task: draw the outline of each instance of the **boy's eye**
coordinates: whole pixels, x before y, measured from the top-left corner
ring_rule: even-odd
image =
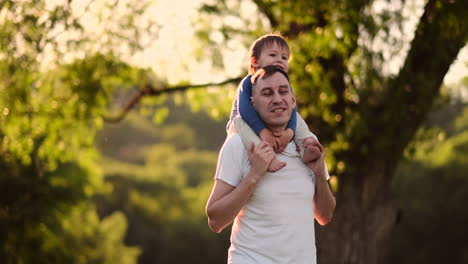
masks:
[[[287,60],[287,57],[283,56],[282,59]]]

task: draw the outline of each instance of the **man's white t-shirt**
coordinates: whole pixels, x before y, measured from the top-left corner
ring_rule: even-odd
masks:
[[[312,172],[302,161],[294,143],[290,142],[283,153],[277,154],[277,158],[282,161],[287,162],[287,166],[274,173],[266,173],[258,183],[254,192],[246,204],[241,210],[234,221],[231,234],[231,244],[228,256],[228,263],[238,264],[257,263],[265,264],[276,263],[316,264],[316,258],[313,200],[315,189],[315,177]],[[220,152],[215,178],[223,181],[233,186],[237,186],[250,169],[250,164],[248,158],[248,153],[241,140],[239,134],[234,134],[227,139]]]

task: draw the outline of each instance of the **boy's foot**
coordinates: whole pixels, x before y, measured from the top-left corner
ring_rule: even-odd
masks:
[[[303,161],[306,165],[307,164],[316,160],[320,158],[321,153],[319,148],[317,146],[310,144],[304,149]]]
[[[267,171],[271,173],[275,172],[285,167],[287,164],[286,162],[282,162],[280,161],[275,157],[271,162],[269,166]]]

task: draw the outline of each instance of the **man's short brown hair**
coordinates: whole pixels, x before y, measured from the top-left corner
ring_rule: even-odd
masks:
[[[278,72],[285,76],[288,81],[288,83],[290,82],[288,74],[285,71],[278,67],[274,66],[267,66],[263,68],[262,68],[259,70],[252,76],[251,81],[253,86],[254,86],[259,78],[263,79],[271,76],[275,73]]]

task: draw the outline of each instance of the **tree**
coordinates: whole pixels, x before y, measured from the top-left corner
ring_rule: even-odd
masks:
[[[79,16],[72,12],[71,6],[77,2],[68,1],[49,7],[45,1],[0,1],[0,24],[2,28],[0,35],[0,108],[0,263],[135,263],[139,250],[123,245],[122,239],[126,229],[125,219],[118,213],[104,219],[98,219],[94,207],[85,205],[94,193],[102,191],[101,175],[96,163],[97,153],[93,146],[94,135],[102,123],[102,113],[107,107],[108,95],[116,86],[125,87],[136,84],[139,72],[119,60],[115,51],[99,39],[79,33],[84,29]],[[110,36],[107,40],[124,40],[138,29],[116,35],[120,24],[107,30]],[[136,18],[142,1],[130,7],[129,18]],[[64,43],[58,40],[65,31],[74,37]],[[44,64],[48,57],[59,58],[56,63]],[[131,29],[133,19],[119,21]],[[117,7],[116,3],[105,8],[108,12]],[[71,54],[75,50],[82,51],[86,56],[78,54]],[[67,61],[64,55],[73,55]],[[127,42],[131,48],[137,44]],[[78,222],[81,226],[79,230],[75,229]]]
[[[391,188],[397,166],[406,147],[413,138],[438,94],[444,77],[461,48],[465,46],[468,38],[468,22],[465,18],[468,8],[464,1],[450,1],[430,0],[425,2],[424,12],[419,21],[402,67],[396,76],[382,74],[382,66],[388,57],[384,52],[371,49],[367,43],[378,40],[383,32],[384,40],[393,43],[397,50],[403,42],[390,34],[392,20],[403,21],[400,11],[385,10],[378,16],[372,15],[371,8],[375,1],[283,1],[253,0],[258,12],[258,18],[244,17],[238,13],[247,2],[218,1],[213,4],[204,5],[201,10],[206,14],[207,20],[232,16],[241,18],[238,25],[225,23],[218,28],[206,23],[200,32],[207,45],[220,45],[203,32],[218,30],[223,33],[224,42],[228,42],[240,33],[252,40],[265,31],[280,31],[288,38],[294,58],[291,67],[291,77],[298,100],[299,110],[312,130],[318,134],[329,150],[328,161],[338,182],[336,211],[332,223],[324,228],[318,228],[317,248],[320,263],[383,263],[390,234],[395,226],[398,214],[398,206]]]
[[[216,166],[218,143],[225,137],[224,122],[212,120],[207,114],[202,112],[195,114],[191,113],[187,105],[176,106],[169,104],[169,115],[164,123],[155,126],[150,119],[133,113],[117,124],[107,124],[99,135],[100,141],[99,148],[105,157],[101,163],[106,182],[114,190],[110,193],[96,196],[95,201],[101,215],[105,216],[115,211],[121,211],[127,216],[129,227],[125,242],[130,245],[137,245],[143,250],[138,263],[217,263],[225,261],[226,251],[229,245],[229,232],[225,232],[220,236],[214,236],[206,223],[206,217],[204,207],[212,186],[212,174]],[[203,136],[210,133],[210,139]],[[214,127],[215,132],[207,132]]]

